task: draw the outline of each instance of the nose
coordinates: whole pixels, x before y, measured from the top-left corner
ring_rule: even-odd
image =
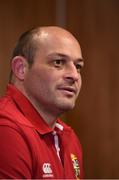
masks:
[[[80,74],[77,70],[76,66],[74,64],[70,64],[67,68],[66,66],[65,78],[66,80],[73,83],[79,80],[80,76]]]

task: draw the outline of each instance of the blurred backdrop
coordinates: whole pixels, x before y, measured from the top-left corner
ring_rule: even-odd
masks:
[[[84,59],[85,59],[85,66],[82,72],[83,86],[75,109],[70,112],[63,117],[67,123],[73,127],[78,135],[83,146],[84,162],[85,178],[96,178],[100,179],[105,178],[119,178],[119,100],[119,0],[1,0],[0,3],[0,95],[3,95],[9,79],[11,53],[17,39],[22,32],[32,27],[48,25],[58,25],[67,29],[73,33],[79,41],[81,45]]]

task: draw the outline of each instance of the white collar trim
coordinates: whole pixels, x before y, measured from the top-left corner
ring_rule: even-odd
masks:
[[[55,126],[62,131],[63,130],[63,126],[61,124],[57,123],[56,122]]]

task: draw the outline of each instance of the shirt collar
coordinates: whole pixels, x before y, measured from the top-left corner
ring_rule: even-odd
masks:
[[[11,96],[14,101],[17,105],[18,108],[24,115],[29,121],[28,123],[24,122],[24,119],[21,123],[26,125],[27,124],[28,126],[30,122],[30,125],[36,129],[39,133],[43,135],[48,133],[53,132],[53,129],[48,126],[48,125],[38,112],[37,112],[33,106],[27,98],[13,85],[12,84],[8,84],[7,89],[7,95]],[[56,127],[63,130],[62,127],[63,126],[58,123],[56,123]]]

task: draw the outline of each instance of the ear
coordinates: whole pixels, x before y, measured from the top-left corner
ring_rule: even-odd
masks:
[[[12,65],[11,63],[12,69],[12,70],[14,74],[18,79],[23,81],[25,76],[25,72],[27,67],[27,62],[25,58],[21,56],[17,56],[13,58],[12,61]]]

